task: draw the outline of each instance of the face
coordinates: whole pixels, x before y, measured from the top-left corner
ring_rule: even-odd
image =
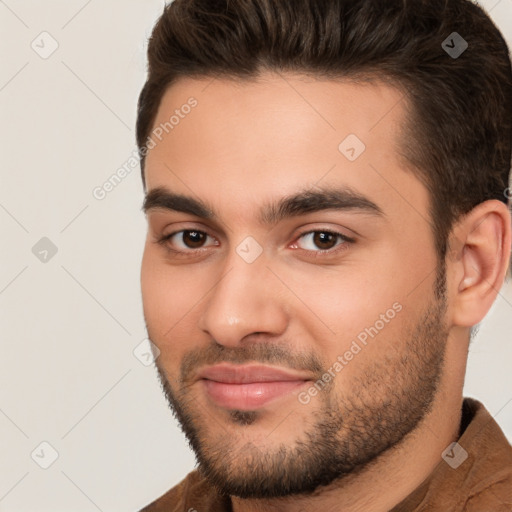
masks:
[[[148,231],[142,265],[141,280],[145,318],[149,337],[160,351],[157,367],[165,394],[196,454],[200,470],[226,493],[242,497],[273,497],[307,492],[356,472],[411,432],[432,406],[440,382],[447,331],[445,325],[444,272],[439,272],[428,211],[429,193],[399,158],[400,125],[406,115],[401,93],[388,85],[325,81],[289,74],[281,76],[265,74],[257,81],[238,83],[229,80],[183,79],[168,89],[159,107],[146,164]],[[178,110],[181,114],[170,128],[169,119]]]

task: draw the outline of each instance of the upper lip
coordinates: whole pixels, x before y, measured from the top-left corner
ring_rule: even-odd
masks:
[[[199,378],[225,383],[243,384],[261,382],[290,381],[303,381],[310,380],[311,377],[303,373],[291,371],[287,369],[261,365],[232,365],[224,363],[203,368],[198,373]]]

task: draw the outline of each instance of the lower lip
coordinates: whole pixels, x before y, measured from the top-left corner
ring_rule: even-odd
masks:
[[[218,405],[227,409],[252,410],[263,406],[278,398],[285,396],[305,384],[306,381],[283,381],[261,382],[240,384],[230,383],[225,383],[203,379],[202,381],[210,398]]]

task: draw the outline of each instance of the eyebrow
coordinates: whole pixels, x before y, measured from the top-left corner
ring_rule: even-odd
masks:
[[[315,190],[304,190],[263,205],[259,213],[258,221],[263,225],[272,226],[285,219],[293,217],[326,210],[346,211],[369,214],[378,217],[385,217],[384,213],[380,207],[368,198],[348,187],[338,188],[324,188],[316,187]],[[208,220],[218,221],[218,217],[211,206],[205,202],[185,195],[174,193],[164,187],[157,187],[147,193],[143,203],[142,210],[145,214],[154,210],[165,210],[186,213]]]

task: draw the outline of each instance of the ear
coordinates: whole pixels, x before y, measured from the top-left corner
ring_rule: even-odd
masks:
[[[452,299],[452,317],[453,325],[467,327],[475,325],[483,319],[491,307],[504,282],[509,266],[511,250],[511,217],[507,205],[497,200],[490,200],[480,204],[472,210],[455,225],[451,233],[449,243],[449,257],[447,261],[447,274],[450,278],[451,290],[454,295]]]

